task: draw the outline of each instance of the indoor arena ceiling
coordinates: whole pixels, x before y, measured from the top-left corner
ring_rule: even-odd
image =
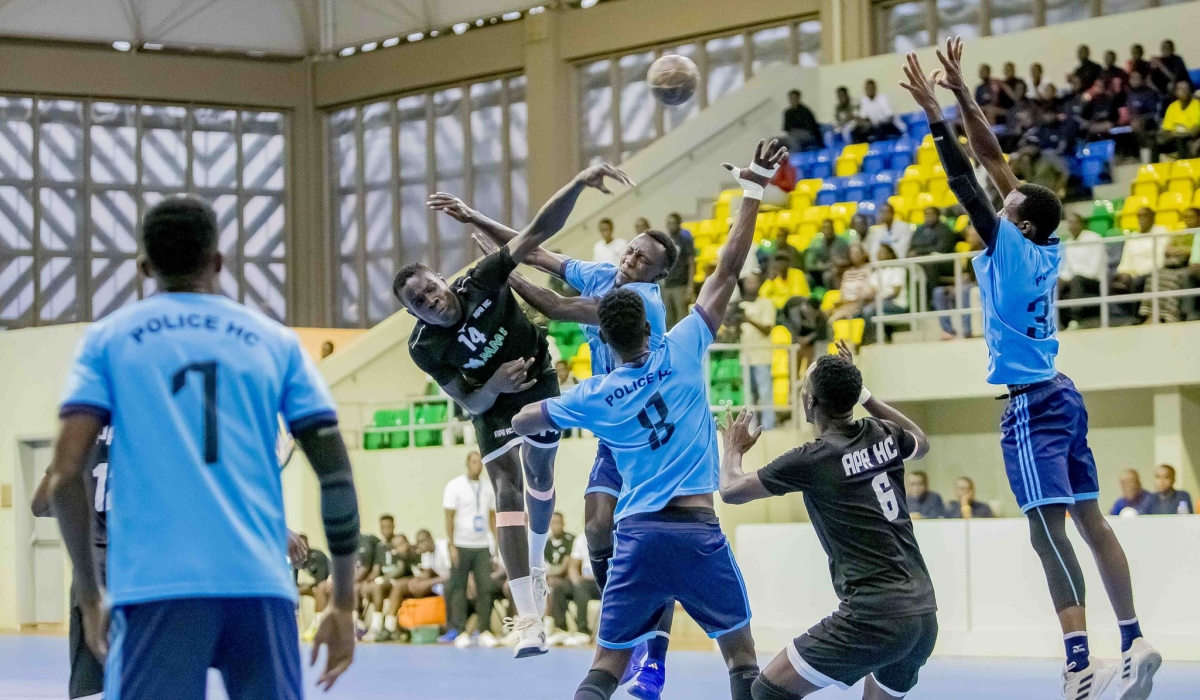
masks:
[[[333,52],[371,42],[445,31],[457,24],[461,32],[483,18],[485,24],[511,11],[523,11],[539,4],[537,0],[0,0],[0,35],[30,39],[116,43],[118,48],[149,49],[260,52],[271,55],[298,56]]]

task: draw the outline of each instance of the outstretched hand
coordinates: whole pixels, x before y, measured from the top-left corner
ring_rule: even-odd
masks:
[[[915,52],[909,52],[906,56],[906,61],[903,67],[906,80],[898,84],[910,93],[916,102],[925,112],[931,123],[942,119],[940,106],[936,96],[934,86],[941,79],[941,70],[935,70],[930,76],[926,77]]]
[[[851,364],[854,364],[854,359],[853,352],[845,341],[846,340],[840,340],[836,343],[839,358],[843,359]]]
[[[484,236],[477,232],[473,232],[472,237],[485,256],[495,253],[499,250],[498,244],[489,237]]]
[[[751,430],[751,425],[753,414],[744,408],[734,419],[731,407],[727,407],[725,425],[722,430],[724,448],[726,452],[736,452],[740,454],[744,454],[755,445],[762,432],[761,426],[756,426]]]
[[[729,171],[740,181],[747,181],[764,188],[768,183],[781,162],[788,157],[788,149],[774,138],[768,143],[765,139],[759,141],[753,158],[751,167],[739,168],[729,163],[722,163],[722,167]]]
[[[436,192],[427,199],[427,207],[436,211],[446,214],[460,223],[471,223],[479,213],[466,205],[461,199],[454,195],[442,192]]]
[[[958,36],[947,38],[945,52],[940,49],[936,51],[937,57],[941,63],[944,71],[936,82],[940,86],[948,90],[959,92],[967,89],[966,83],[961,70],[961,62],[963,50],[963,39]]]
[[[605,178],[610,178],[631,187],[636,186],[631,178],[622,170],[607,163],[601,163],[583,170],[577,177],[584,185],[598,190],[606,194],[612,194],[605,183]]]

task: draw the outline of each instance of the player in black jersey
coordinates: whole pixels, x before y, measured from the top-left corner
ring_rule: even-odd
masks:
[[[801,395],[807,419],[815,426],[818,439],[784,454],[756,473],[743,473],[741,456],[756,443],[760,430],[751,431],[747,412],[727,421],[719,488],[727,503],[739,503],[801,491],[817,536],[829,558],[833,586],[841,601],[839,609],[792,642],[772,660],[752,688],[754,700],[793,700],[831,685],[845,689],[867,675],[864,700],[896,700],[915,687],[919,671],[933,650],[938,630],[934,590],[913,530],[902,488],[905,459],[920,459],[928,450],[927,438],[918,426],[900,412],[869,395],[845,345],[837,356],[821,357],[810,369]],[[872,417],[855,420],[852,413],[859,402]]]
[[[543,617],[547,592],[544,567],[531,565],[531,551],[542,557],[554,506],[553,466],[559,435],[551,432],[525,439],[513,432],[511,420],[526,405],[559,395],[559,389],[546,338],[523,313],[508,285],[509,276],[521,262],[563,226],[582,190],[591,186],[608,194],[605,177],[631,185],[628,176],[610,165],[602,164],[585,169],[549,201],[518,236],[450,284],[430,268],[419,263],[407,265],[398,272],[392,289],[398,301],[419,320],[409,342],[412,360],[472,415],[477,439],[496,495],[498,547],[506,568],[518,614],[511,624],[521,637],[514,654],[519,658],[547,652]],[[526,534],[523,491],[527,491],[530,537]],[[522,463],[528,487],[523,490]]]
[[[106,515],[110,501],[107,488],[108,454],[113,435],[112,427],[106,427],[101,430],[84,472],[86,491],[93,506],[92,534],[93,538],[93,560],[97,570],[99,583],[103,587],[107,583],[106,570],[107,532]],[[69,695],[71,699],[98,695],[102,693],[104,685],[104,665],[91,650],[85,641],[82,610],[76,603],[74,585],[70,594],[69,638],[70,666]],[[53,517],[49,495],[50,470],[48,470],[36,489],[31,505],[34,517]]]

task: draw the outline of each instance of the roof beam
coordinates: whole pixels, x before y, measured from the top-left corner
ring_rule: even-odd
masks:
[[[157,38],[178,27],[215,4],[219,0],[185,0],[161,22],[145,33],[147,37]]]
[[[306,54],[311,56],[322,52],[321,37],[319,0],[294,0],[293,5],[301,27],[303,41]]]

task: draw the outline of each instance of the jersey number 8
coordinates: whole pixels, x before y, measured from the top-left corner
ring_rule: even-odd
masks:
[[[669,410],[660,393],[656,392],[651,397],[644,408],[638,413],[637,418],[640,424],[650,432],[649,445],[653,452],[669,442],[675,431],[675,424],[668,421]],[[657,420],[651,418],[650,409],[653,409],[658,416]]]
[[[879,502],[881,508],[888,521],[895,521],[899,514],[899,510],[897,496],[895,489],[891,485],[887,472],[881,472],[873,478],[871,483]]]

